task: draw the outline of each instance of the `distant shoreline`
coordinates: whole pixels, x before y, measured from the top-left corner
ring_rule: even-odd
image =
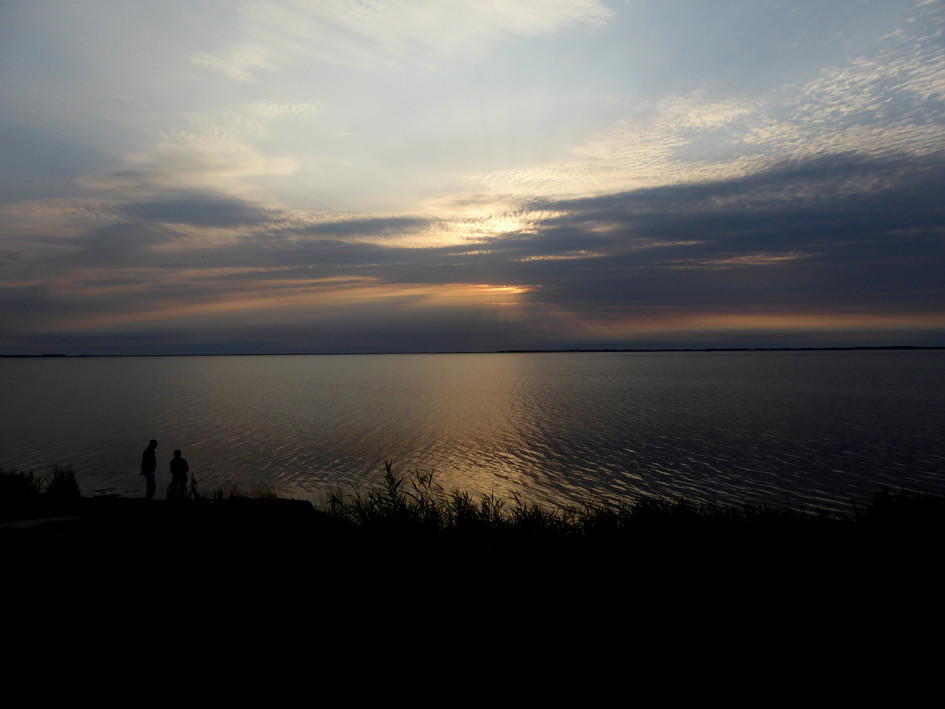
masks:
[[[247,352],[235,353],[103,354],[77,354],[55,353],[33,354],[0,354],[0,359],[116,358],[157,357],[237,357],[292,356],[369,356],[414,355],[479,354],[552,354],[575,353],[696,353],[751,352],[797,352],[820,351],[930,351],[945,350],[945,346],[888,345],[890,346],[798,347],[712,347],[690,348],[583,348],[561,349],[519,349],[480,351],[468,350],[453,350],[415,352],[405,351],[375,352],[303,352],[257,353]]]

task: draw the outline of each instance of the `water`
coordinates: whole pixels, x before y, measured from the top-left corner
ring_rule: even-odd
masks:
[[[810,352],[482,354],[437,355],[0,359],[3,416],[0,420],[0,467],[39,471],[55,464],[72,464],[85,494],[112,492],[130,496],[143,495],[143,479],[137,474],[141,453],[150,437],[158,439],[159,490],[169,482],[167,468],[173,449],[180,448],[204,489],[263,482],[284,494],[321,501],[328,492],[372,485],[391,458],[399,471],[432,470],[443,487],[561,505],[580,504],[591,498],[618,502],[642,494],[720,501],[743,501],[849,509],[850,499],[866,500],[881,486],[945,492],[945,351],[816,351]]]

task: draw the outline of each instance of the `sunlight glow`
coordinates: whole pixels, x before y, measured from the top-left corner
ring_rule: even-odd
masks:
[[[79,331],[92,327],[104,330],[118,329],[145,324],[165,324],[170,321],[204,320],[209,321],[228,315],[237,315],[248,322],[296,320],[302,314],[311,317],[330,316],[338,307],[365,306],[389,304],[408,306],[414,310],[435,309],[446,306],[479,307],[507,307],[517,305],[516,297],[528,293],[530,289],[522,286],[477,284],[391,284],[378,279],[337,277],[325,279],[255,279],[250,287],[238,290],[204,291],[215,294],[199,302],[159,295],[169,284],[123,286],[128,293],[152,290],[155,294],[146,307],[133,311],[124,310],[72,317],[57,324],[65,331]],[[95,297],[114,292],[122,286],[113,285],[79,291],[85,297]]]
[[[639,310],[627,315],[602,316],[595,319],[579,317],[560,309],[553,313],[562,328],[579,331],[585,336],[616,341],[639,337],[673,336],[685,333],[739,333],[743,334],[776,332],[817,333],[821,334],[869,331],[906,331],[910,329],[945,329],[945,313],[876,314],[799,312],[795,313],[695,312],[684,309],[659,307]]]

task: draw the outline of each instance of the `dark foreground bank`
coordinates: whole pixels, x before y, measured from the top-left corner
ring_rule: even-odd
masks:
[[[443,659],[443,652],[506,656],[524,651],[588,652],[613,647],[622,652],[712,656],[735,643],[743,660],[761,646],[768,652],[821,654],[828,648],[902,648],[920,628],[927,633],[941,621],[939,568],[945,528],[945,497],[886,490],[845,517],[776,508],[695,505],[682,501],[639,500],[623,508],[599,507],[565,511],[440,491],[423,479],[403,479],[388,471],[384,486],[364,495],[334,496],[325,509],[271,495],[195,497],[175,504],[110,497],[84,498],[64,481],[62,494],[36,498],[15,511],[6,495],[0,538],[7,608],[16,614],[29,607],[26,628],[54,634],[77,618],[94,619],[92,629],[147,626],[191,633],[240,646],[289,641],[356,654],[409,651]]]

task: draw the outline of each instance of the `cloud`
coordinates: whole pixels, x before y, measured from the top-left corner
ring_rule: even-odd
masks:
[[[230,227],[245,226],[249,227],[273,220],[271,211],[246,201],[226,196],[188,192],[184,192],[177,196],[169,196],[142,202],[125,203],[120,209],[130,217],[146,221],[186,224],[201,227]]]
[[[243,179],[265,175],[290,175],[297,169],[296,160],[283,157],[268,157],[248,146],[232,140],[203,140],[198,143],[189,145],[166,143],[160,145],[152,152],[128,156],[125,165],[100,171],[84,178],[81,183],[95,189],[122,192],[150,193],[179,190],[183,188],[239,192],[249,191]]]
[[[247,106],[247,109],[252,113],[268,119],[285,117],[286,116],[306,116],[318,113],[321,109],[317,103],[308,102],[302,103],[291,103],[268,101],[257,101]]]
[[[489,8],[454,0],[425,1],[419,2],[323,2],[316,5],[259,3],[239,3],[240,38],[228,48],[213,52],[195,52],[190,59],[193,63],[240,81],[255,81],[260,73],[283,67],[301,58],[310,58],[329,63],[377,69],[391,69],[405,64],[419,66],[435,64],[437,55],[476,52],[507,36],[537,36],[555,33],[574,25],[601,25],[612,13],[598,0],[513,0]]]
[[[0,140],[16,145],[4,167],[5,200],[0,207],[0,326],[8,349],[55,340],[56,333],[99,346],[197,347],[202,332],[210,346],[245,348],[271,338],[296,349],[442,348],[607,345],[731,336],[838,332],[922,332],[941,339],[945,138],[945,22],[940,3],[842,3],[811,9],[763,4],[716,8],[697,2],[612,4],[523,0],[489,8],[465,2],[253,3],[180,9],[166,20],[156,2],[107,22],[89,9],[89,37],[55,40],[82,13],[58,4],[49,15],[20,6],[15,14],[30,32],[3,29],[1,73],[9,92],[0,110]],[[121,61],[145,32],[120,33],[143,18],[159,24],[161,36],[149,38],[154,68]]]
[[[802,161],[839,153],[859,153],[865,156],[908,155],[924,157],[945,152],[945,56],[941,49],[944,19],[932,17],[927,24],[888,38],[872,55],[858,55],[823,68],[802,82],[792,76],[752,93],[712,92],[707,87],[638,106],[582,143],[573,146],[569,158],[523,167],[467,176],[468,184],[494,194],[561,196],[599,194],[660,185],[722,180],[752,174],[783,160]]]
[[[429,217],[409,216],[389,216],[359,217],[353,216],[316,222],[297,227],[293,231],[301,235],[324,236],[331,236],[339,238],[355,238],[359,240],[372,240],[387,236],[403,236],[419,230],[425,230],[439,221]]]

